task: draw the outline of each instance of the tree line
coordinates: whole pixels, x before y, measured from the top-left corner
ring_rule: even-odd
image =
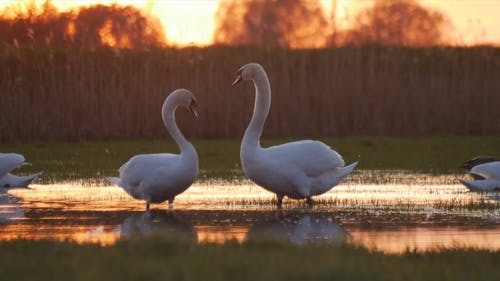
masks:
[[[421,46],[432,46],[445,44],[447,31],[451,28],[450,22],[442,13],[424,7],[415,0],[375,0],[373,5],[361,11],[352,18],[349,30],[338,30],[333,23],[336,19],[330,17],[319,0],[220,0],[215,18],[214,44],[229,45],[247,45],[292,48],[316,48],[337,46],[375,44],[386,45]],[[162,47],[168,45],[167,37],[158,19],[133,6],[123,6],[116,4],[87,6],[67,12],[59,12],[50,0],[46,0],[40,7],[31,2],[24,7],[14,6],[7,7],[0,15],[0,42],[9,45],[31,44],[70,45],[93,48],[100,46],[107,46],[125,48]]]

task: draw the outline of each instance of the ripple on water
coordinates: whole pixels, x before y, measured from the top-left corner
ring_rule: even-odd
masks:
[[[500,250],[500,204],[498,193],[483,194],[470,192],[461,185],[449,183],[440,176],[438,180],[424,176],[412,175],[409,183],[369,184],[353,181],[347,182],[316,198],[316,204],[313,209],[307,209],[300,201],[286,200],[282,212],[276,212],[272,194],[249,182],[235,184],[224,182],[212,182],[196,184],[176,198],[174,213],[166,211],[167,203],[152,205],[154,210],[146,214],[144,202],[133,199],[118,187],[69,183],[46,185],[33,185],[31,189],[14,189],[0,194],[0,240],[9,240],[18,238],[72,240],[82,243],[98,243],[102,245],[110,245],[120,239],[135,236],[157,235],[179,237],[200,243],[223,243],[229,240],[241,242],[251,239],[273,239],[286,240],[299,244],[317,242],[339,243],[347,242],[390,253],[398,253],[407,249],[424,250],[462,246]]]

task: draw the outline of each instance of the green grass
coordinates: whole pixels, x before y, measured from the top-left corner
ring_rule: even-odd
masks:
[[[320,138],[342,154],[347,163],[359,161],[358,169],[407,170],[411,172],[434,173],[460,173],[464,171],[459,167],[465,160],[477,155],[493,155],[500,156],[500,137],[496,136],[484,137],[429,137],[407,138],[367,137]],[[0,152],[20,152],[34,165],[21,168],[21,173],[28,173],[41,170],[45,172],[40,182],[52,182],[68,180],[90,179],[101,180],[108,176],[116,176],[118,168],[133,155],[144,153],[172,152],[177,153],[178,149],[172,141],[146,141],[118,142],[42,143],[6,143],[0,144]],[[198,140],[192,141],[198,150],[200,162],[200,175],[199,180],[204,181],[215,179],[228,180],[244,179],[240,166],[239,155],[240,138],[234,140]],[[262,141],[263,147],[301,138],[292,139],[275,139]]]
[[[5,280],[195,280],[385,280],[498,280],[500,259],[499,252],[468,249],[454,249],[437,252],[420,253],[408,252],[402,255],[387,255],[348,245],[314,245],[298,246],[283,242],[247,242],[241,245],[234,243],[200,245],[184,242],[150,238],[146,239],[122,241],[111,247],[102,247],[95,245],[78,245],[67,242],[37,241],[27,241],[1,242],[0,247],[0,276]]]

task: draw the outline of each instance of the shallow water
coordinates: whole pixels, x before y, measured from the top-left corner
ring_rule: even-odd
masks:
[[[407,249],[422,251],[454,247],[473,247],[500,251],[500,193],[479,194],[469,192],[465,187],[455,184],[435,184],[444,181],[426,178],[408,182],[404,184],[365,184],[352,182],[338,186],[327,193],[315,198],[315,207],[309,208],[301,201],[285,200],[282,211],[276,210],[272,194],[249,182],[235,184],[220,182],[196,184],[175,199],[174,210],[168,211],[167,204],[153,204],[151,212],[144,212],[145,206],[144,202],[132,199],[117,186],[85,186],[75,183],[43,185],[33,185],[31,189],[11,189],[0,194],[0,240],[9,240],[21,238],[71,240],[81,243],[98,243],[102,245],[110,245],[125,237],[153,235],[162,235],[191,240],[200,243],[223,243],[230,240],[238,241],[270,239],[288,240],[298,244],[316,242],[337,243],[346,242],[389,253],[400,253]]]

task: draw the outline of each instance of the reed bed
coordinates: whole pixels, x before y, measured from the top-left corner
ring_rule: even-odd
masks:
[[[500,49],[489,47],[463,48],[419,48],[370,46],[312,50],[291,50],[275,48],[235,47],[216,46],[204,48],[165,49],[159,48],[128,50],[105,48],[88,49],[37,45],[18,47],[0,46],[0,141],[61,140],[159,139],[167,136],[160,117],[160,111],[163,100],[173,89],[183,87],[192,90],[199,100],[200,118],[194,121],[186,111],[177,115],[183,131],[191,138],[224,138],[241,136],[249,120],[253,105],[253,86],[249,83],[231,87],[237,68],[248,62],[260,62],[265,68],[270,78],[273,94],[273,104],[263,135],[268,137],[299,136],[460,134],[500,134],[500,112],[497,107],[500,102]]]

